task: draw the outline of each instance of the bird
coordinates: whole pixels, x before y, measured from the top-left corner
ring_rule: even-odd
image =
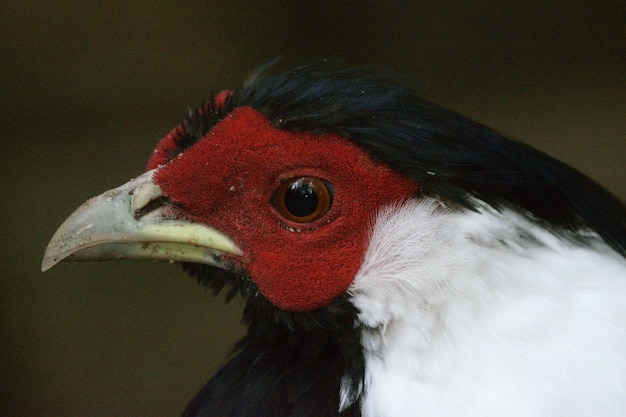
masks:
[[[107,260],[139,258],[179,262],[185,272],[211,291],[245,298],[242,319],[246,332],[222,367],[205,383],[183,412],[183,416],[301,416],[425,417],[478,416],[626,416],[626,208],[623,202],[585,175],[545,153],[422,98],[389,71],[321,59],[281,71],[274,60],[256,69],[239,87],[212,94],[157,143],[143,174],[84,203],[60,226],[47,247],[41,269],[46,270],[62,260]]]

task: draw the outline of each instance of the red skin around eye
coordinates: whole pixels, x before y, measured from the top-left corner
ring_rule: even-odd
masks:
[[[236,109],[219,123],[200,141],[166,164],[159,168],[154,177],[166,195],[181,208],[181,216],[216,228],[229,235],[244,252],[243,256],[234,260],[239,266],[247,271],[265,297],[282,309],[293,311],[309,311],[326,305],[348,288],[359,268],[375,213],[381,206],[410,198],[418,189],[417,183],[373,159],[363,150],[347,139],[336,134],[295,133],[274,128],[264,116],[249,106]],[[271,197],[281,182],[292,177],[316,177],[333,184],[334,192],[332,208],[325,216],[308,224],[293,223],[282,217],[270,203]],[[170,147],[169,135],[159,147],[164,150]]]

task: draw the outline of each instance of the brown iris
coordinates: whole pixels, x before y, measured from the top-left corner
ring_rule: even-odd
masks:
[[[299,223],[310,223],[321,218],[330,210],[332,203],[332,186],[321,179],[310,177],[300,177],[298,178],[292,178],[282,182],[272,197],[272,204],[275,208],[285,219]]]

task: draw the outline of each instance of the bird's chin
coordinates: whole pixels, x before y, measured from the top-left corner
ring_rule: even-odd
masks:
[[[226,300],[230,301],[234,296],[239,295],[249,299],[256,298],[264,298],[256,285],[247,273],[237,263],[229,259],[222,257],[218,257],[215,264],[210,265],[190,262],[182,262],[181,264],[184,271],[189,275],[197,280],[200,285],[211,290],[216,294],[220,293],[222,290],[226,291]]]

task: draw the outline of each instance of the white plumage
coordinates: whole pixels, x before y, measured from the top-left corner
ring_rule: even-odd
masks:
[[[548,231],[512,210],[497,211],[485,205],[479,205],[479,211],[451,210],[435,199],[421,199],[386,208],[376,217],[370,243],[361,268],[349,291],[365,328],[362,339],[366,363],[364,395],[361,399],[363,417],[418,416],[422,417],[477,416],[595,416],[626,416],[626,261],[598,238],[588,245]]]

